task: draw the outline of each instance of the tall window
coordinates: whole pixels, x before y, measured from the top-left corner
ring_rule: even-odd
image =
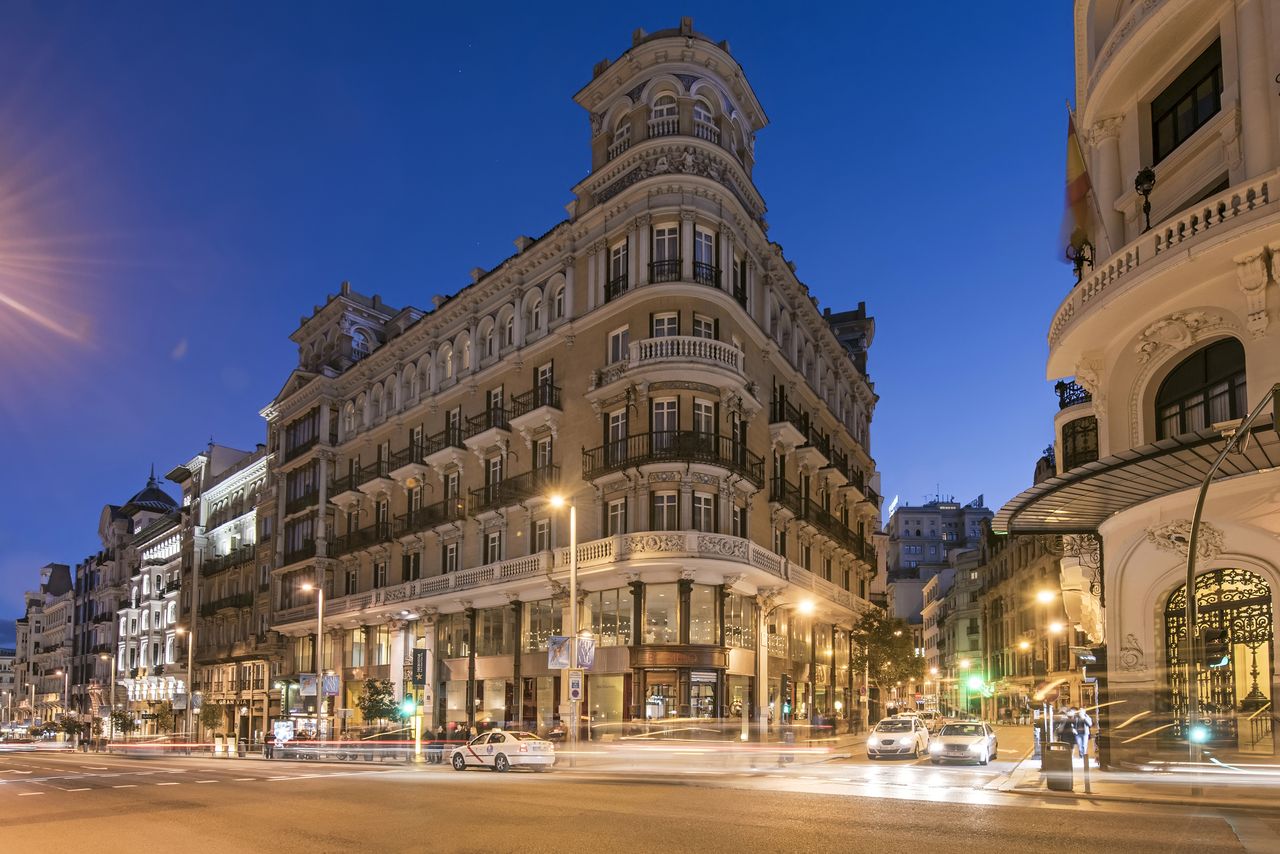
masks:
[[[659,262],[679,260],[679,229],[677,225],[657,226],[653,231],[653,261]]]
[[[1215,423],[1241,418],[1247,413],[1244,349],[1237,339],[1226,339],[1200,349],[1181,362],[1160,386],[1156,398],[1157,437],[1161,438],[1204,429]]]
[[[502,533],[499,531],[493,531],[486,534],[485,549],[485,563],[494,563],[499,562],[502,558]]]
[[[653,434],[653,442],[654,450],[665,449],[672,446],[675,432],[678,428],[678,404],[676,399],[653,400],[651,407],[651,427]]]
[[[1065,471],[1098,459],[1098,428],[1096,416],[1087,416],[1065,423],[1062,428],[1063,470]],[[931,546],[931,554],[936,547]]]
[[[610,536],[619,535],[627,532],[627,502],[625,498],[610,501],[607,508],[606,535]]]
[[[381,588],[387,586],[387,563],[384,561],[378,561],[373,564],[373,584],[374,588]]]
[[[626,289],[629,271],[628,264],[628,244],[625,240],[611,247],[609,258],[609,275],[606,287],[606,302]]]
[[[678,107],[675,97],[671,95],[665,94],[660,96],[654,101],[651,113],[651,118],[673,118],[677,116]]]
[[[716,262],[716,239],[713,233],[699,228],[695,230],[694,239],[694,277],[699,283],[715,286],[719,286],[719,272]]]
[[[453,572],[457,571],[459,564],[459,543],[455,542],[450,542],[442,545],[442,572]]]
[[[678,588],[675,583],[668,584],[646,584],[645,589],[645,611],[644,642],[651,644],[668,644],[678,642],[679,634],[678,609]]]
[[[345,578],[344,595],[352,595],[358,592],[358,570],[354,568],[346,570]]]
[[[690,608],[689,623],[690,627],[689,642],[693,644],[717,644],[719,640],[720,621],[716,599],[720,596],[718,589],[712,585],[693,584],[690,594]]]
[[[629,329],[624,327],[611,332],[608,341],[608,363],[612,364],[623,361],[627,358],[629,347]]]
[[[712,532],[716,531],[715,520],[715,500],[713,494],[701,492],[694,492],[692,498],[692,524],[694,529],[703,532]]]
[[[1220,41],[1215,41],[1162,92],[1151,101],[1153,162],[1157,164],[1220,111],[1223,82]]]
[[[706,436],[711,436],[716,434],[715,411],[715,404],[711,401],[700,399],[695,399],[693,405],[693,428],[696,433]]]
[[[539,470],[546,469],[553,465],[553,441],[552,437],[545,437],[535,441],[534,446],[534,467]]]
[[[651,530],[678,530],[678,496],[676,492],[659,492],[652,495]]]
[[[630,588],[624,587],[615,589],[594,592],[587,594],[587,601],[591,616],[591,629],[599,646],[626,646],[632,643],[633,597]]]
[[[549,519],[538,519],[533,522],[531,535],[532,543],[532,553],[538,553],[551,549],[551,523]]]

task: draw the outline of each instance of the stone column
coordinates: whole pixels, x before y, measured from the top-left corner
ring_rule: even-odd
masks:
[[[632,234],[636,237],[631,249],[637,257],[637,263],[638,275],[630,281],[632,286],[647,284],[649,280],[649,266],[651,254],[651,217],[647,214],[641,214],[635,218]]]
[[[507,726],[516,729],[524,729],[523,722],[523,711],[522,658],[523,610],[522,603],[518,598],[508,604],[513,613],[512,623],[514,636],[513,643],[513,682],[512,701],[515,707],[506,709]]]
[[[600,293],[604,285],[599,274],[600,257],[605,247],[604,241],[597,241],[588,248],[586,270],[586,284],[587,292],[586,307],[588,312],[594,309],[600,298]]]
[[[326,524],[328,499],[329,465],[333,456],[331,452],[323,451],[318,454],[319,462],[319,481],[317,521],[314,536],[316,547],[316,556],[321,557],[327,557],[326,545],[327,537]],[[323,583],[323,576],[318,574],[318,580]]]
[[[284,534],[286,511],[285,513],[287,491],[286,475],[278,474],[276,478],[277,484],[277,500],[275,529],[273,533],[274,541],[274,567],[282,566],[285,539]],[[193,598],[192,609],[196,606]]]
[[[1120,170],[1119,139],[1123,116],[1116,116],[1103,119],[1093,125],[1090,132],[1090,139],[1096,153],[1097,184],[1094,188],[1109,246],[1097,248],[1099,257],[1105,258],[1125,244],[1123,214],[1114,207],[1123,192]]]
[[[1267,68],[1267,42],[1262,0],[1236,0],[1236,35],[1239,57],[1239,77],[1241,128],[1244,168],[1243,179],[1250,179],[1262,174],[1272,167],[1272,139],[1275,129],[1271,116],[1271,95],[1269,91],[1274,79],[1273,69]],[[1233,183],[1239,180],[1232,176]]]
[[[576,257],[570,254],[565,257],[565,264],[563,272],[565,278],[564,295],[564,315],[563,320],[572,320],[577,314],[575,305],[576,291]]]
[[[691,211],[682,211],[680,215],[681,222],[680,227],[681,277],[685,281],[693,281],[693,268],[695,216]]]
[[[640,231],[637,219],[633,221],[632,226],[627,233],[628,248],[627,255],[627,267],[628,287],[635,287],[640,281],[638,267]],[[610,269],[606,252],[605,282],[607,282],[612,274]]]

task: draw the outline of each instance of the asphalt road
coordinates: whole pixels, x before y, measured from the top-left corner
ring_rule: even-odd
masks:
[[[1061,802],[996,792],[986,782],[964,779],[972,770],[837,761],[769,769],[688,767],[683,773],[638,774],[598,768],[540,774],[332,764],[285,761],[137,758],[66,753],[0,753],[0,851],[134,851],[154,843],[183,852],[476,851],[652,850],[709,852],[805,851],[1052,852],[1280,852],[1280,818],[1142,805]],[[893,775],[906,775],[904,783],[887,782]]]

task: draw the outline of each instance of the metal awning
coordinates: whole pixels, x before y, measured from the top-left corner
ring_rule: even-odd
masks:
[[[1199,486],[1226,442],[1219,431],[1205,430],[1159,441],[1079,466],[1066,473],[1034,485],[1006,503],[993,520],[992,527],[998,533],[1029,534],[1064,534],[1093,532],[1112,515],[1161,496]],[[1214,480],[1280,467],[1280,438],[1271,424],[1254,425],[1245,450],[1229,454]]]

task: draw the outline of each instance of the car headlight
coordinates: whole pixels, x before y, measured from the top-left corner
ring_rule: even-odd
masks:
[[[929,751],[932,753],[941,753],[943,749],[943,745],[939,743],[934,743],[929,746]]]
[[[879,745],[879,739],[874,736],[868,738],[867,745],[869,747],[875,747]]]

